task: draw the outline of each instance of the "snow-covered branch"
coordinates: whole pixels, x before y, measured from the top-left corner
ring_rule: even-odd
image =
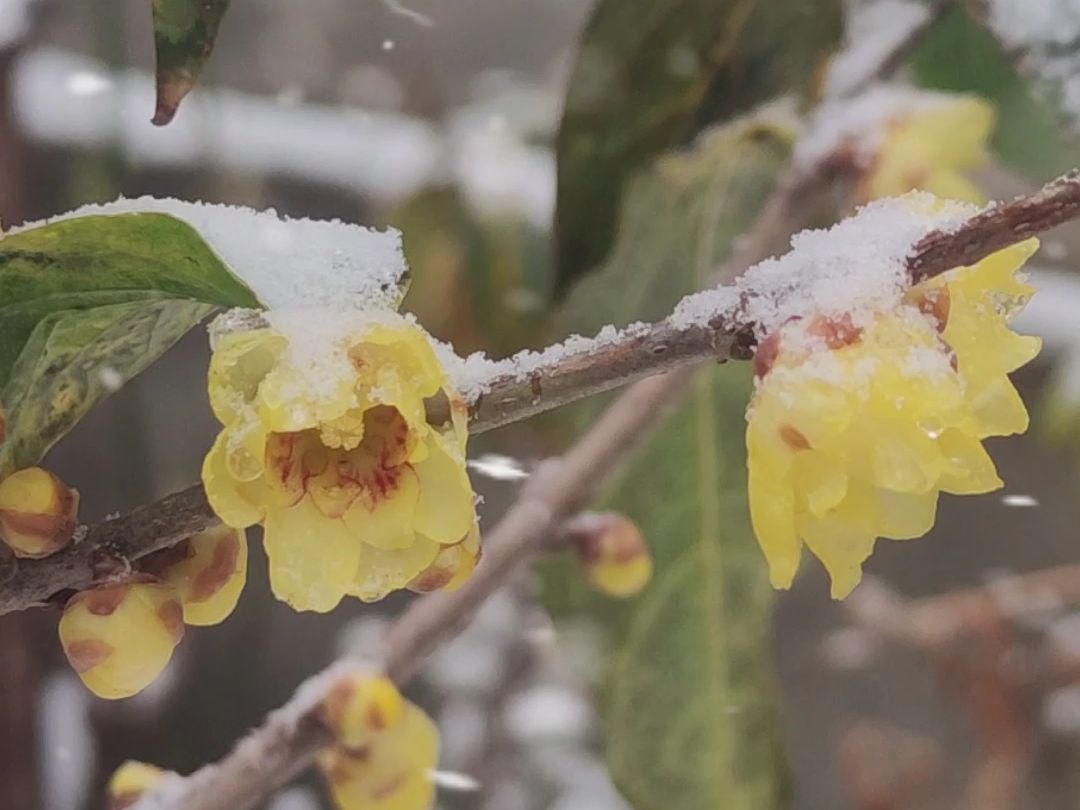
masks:
[[[714,309],[697,318],[687,317],[686,301],[669,320],[603,333],[595,339],[575,338],[541,353],[527,352],[500,362],[475,358],[464,361],[456,376],[470,401],[470,432],[480,433],[652,375],[670,374],[652,385],[671,385],[672,376],[705,361],[745,360],[751,358],[762,311],[784,316],[775,299],[786,286],[780,283],[767,299],[768,306],[744,307],[747,297],[763,292],[749,287],[756,275],[749,272],[734,295],[727,287],[717,291]],[[218,522],[199,484],[114,519],[89,526],[82,540],[45,560],[21,560],[0,587],[0,615],[42,604],[123,574],[136,559],[174,544]],[[1072,173],[1051,183],[1034,194],[991,207],[963,221],[916,236],[900,256],[912,278],[926,278],[978,260],[999,249],[1080,216],[1080,174]],[[782,186],[761,217],[770,224],[766,234],[745,240],[749,246],[732,259],[726,281],[773,253],[791,234],[791,201],[806,193],[806,186],[788,183]],[[429,401],[430,415],[434,422],[445,418],[446,402]]]

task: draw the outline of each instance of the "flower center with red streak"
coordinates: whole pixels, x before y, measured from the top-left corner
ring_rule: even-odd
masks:
[[[408,424],[397,409],[389,406],[376,406],[364,413],[364,435],[359,445],[349,450],[327,447],[320,441],[318,431],[314,429],[293,433],[273,434],[267,442],[266,465],[272,481],[288,495],[290,504],[298,503],[305,494],[311,494],[316,505],[326,516],[339,517],[359,498],[369,510],[397,491],[413,443]]]

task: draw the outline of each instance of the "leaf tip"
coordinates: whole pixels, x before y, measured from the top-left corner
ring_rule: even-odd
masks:
[[[152,124],[159,127],[169,124],[174,118],[181,102],[188,94],[194,86],[194,80],[186,74],[167,73],[158,75],[155,112],[151,120]]]

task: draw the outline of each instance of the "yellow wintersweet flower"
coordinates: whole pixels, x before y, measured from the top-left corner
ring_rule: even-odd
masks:
[[[471,563],[479,546],[465,544],[475,524],[474,497],[465,468],[466,408],[460,396],[453,390],[423,331],[400,315],[384,313],[348,327],[330,343],[270,328],[224,334],[217,339],[209,373],[210,405],[225,426],[203,464],[203,479],[211,505],[225,523],[238,529],[263,522],[272,591],[297,610],[330,611],[347,594],[371,602],[407,585],[434,563],[441,550],[460,545]],[[449,400],[451,417],[445,425],[428,425],[424,400],[438,396]]]
[[[754,530],[768,561],[774,587],[788,588],[797,570],[803,542],[831,574],[833,598],[843,598],[854,588],[877,537],[904,539],[920,537],[932,527],[939,493],[980,494],[1002,486],[992,461],[980,442],[985,437],[1021,433],[1028,427],[1027,411],[1007,375],[1037,355],[1040,340],[1012,333],[1007,323],[1034,291],[1014,275],[1038,245],[1032,240],[913,287],[897,311],[873,313],[858,326],[846,315],[792,321],[762,341],[755,358],[757,385],[748,413],[747,437],[750,509]]]
[[[438,733],[434,724],[419,707],[403,699],[388,678],[374,676],[360,676],[341,682],[331,691],[323,705],[323,716],[335,738],[335,745],[321,753],[318,762],[329,784],[336,804],[342,810],[428,810],[434,803],[435,789],[431,774],[438,761]]]
[[[987,162],[986,142],[994,126],[995,112],[991,104],[975,96],[957,96],[937,100],[923,108],[913,110],[888,122],[874,160],[860,182],[857,192],[859,202],[900,195],[915,189],[930,192],[942,198],[978,203],[985,202],[984,194],[964,175]]]

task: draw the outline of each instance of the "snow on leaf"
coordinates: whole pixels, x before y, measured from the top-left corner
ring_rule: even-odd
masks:
[[[382,231],[336,221],[282,218],[273,210],[259,212],[245,207],[141,197],[85,206],[46,221],[52,223],[89,216],[131,213],[157,213],[170,215],[192,226],[234,274],[244,282],[267,308],[325,309],[338,311],[397,308],[407,282],[407,270],[401,247],[400,234],[394,229]],[[43,223],[32,223],[13,230],[15,234]]]

